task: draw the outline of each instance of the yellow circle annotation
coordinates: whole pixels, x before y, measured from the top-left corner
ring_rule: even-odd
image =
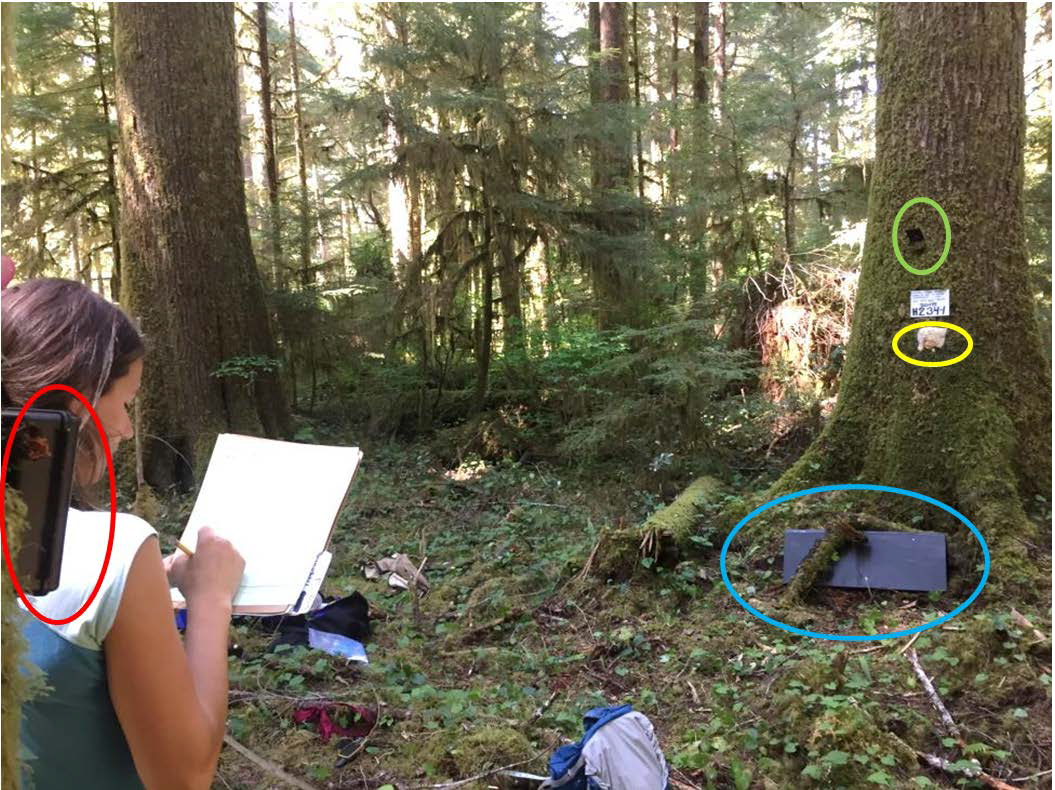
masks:
[[[971,335],[964,329],[956,324],[940,321],[924,321],[905,326],[894,335],[892,341],[892,347],[895,354],[900,358],[910,364],[923,367],[941,367],[950,366],[962,361],[972,352],[974,344]],[[951,359],[940,361],[927,361],[914,359],[904,354],[898,347],[898,341],[907,331],[925,327],[935,327],[951,329],[963,335],[967,342],[967,347],[961,354]]]

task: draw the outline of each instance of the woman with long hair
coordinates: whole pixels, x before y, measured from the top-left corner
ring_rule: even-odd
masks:
[[[155,529],[135,515],[118,513],[111,557],[100,589],[85,613],[68,624],[53,627],[27,614],[25,629],[29,660],[43,671],[48,689],[31,700],[23,710],[22,741],[28,773],[23,784],[40,790],[108,788],[209,788],[221,750],[227,710],[227,643],[232,599],[240,582],[245,562],[232,545],[205,527],[200,531],[194,556],[162,556]],[[60,382],[77,390],[94,406],[112,451],[134,434],[128,408],[139,388],[147,348],[131,320],[118,308],[80,283],[59,279],[35,279],[3,290],[0,300],[3,405],[20,407],[43,386]],[[30,598],[35,608],[50,619],[64,619],[81,607],[98,580],[109,536],[109,511],[69,509],[59,587],[49,594]],[[96,427],[79,402],[64,392],[50,392],[33,402],[36,408],[66,409],[81,418],[81,426],[74,477],[77,491],[99,481],[106,473],[106,458]],[[177,585],[187,602],[187,628],[183,643],[175,627],[169,589]]]

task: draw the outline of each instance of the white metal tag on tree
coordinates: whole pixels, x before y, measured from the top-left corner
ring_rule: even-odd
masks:
[[[910,291],[910,318],[925,318],[945,316],[950,315],[950,290],[943,290]]]

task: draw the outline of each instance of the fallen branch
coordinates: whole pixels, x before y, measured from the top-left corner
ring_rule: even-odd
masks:
[[[682,777],[679,779],[672,775],[669,778],[670,784],[679,790],[700,790],[699,786],[691,782],[685,774],[678,769],[674,769]]]
[[[950,735],[963,743],[961,732],[939,696],[932,682],[923,669],[914,648],[907,652],[907,657],[929,698],[932,704],[938,712],[942,721]]]
[[[275,777],[300,790],[318,790],[315,787],[289,774],[275,763],[259,755],[237,741],[229,734],[224,734],[224,742],[244,757],[262,769]]]
[[[1012,781],[1020,782],[1027,781],[1040,778],[1053,773],[1053,769],[1048,769],[1048,770],[1027,776],[1023,777],[1017,777],[1012,779]]]
[[[995,790],[1018,790],[1020,789],[992,776],[987,774],[978,767],[977,773],[971,772],[963,772],[953,768],[950,761],[933,755],[916,751],[917,756],[932,767],[954,775],[965,773],[971,778],[975,779]]]
[[[461,638],[463,642],[468,641],[493,629],[511,620],[516,619],[525,614],[528,610],[523,607],[515,607],[506,614],[496,619],[482,625],[473,628],[465,633]]]
[[[538,721],[555,700],[559,694],[559,691],[554,691],[544,703],[536,709],[529,720],[529,724],[533,724]]]
[[[425,785],[415,785],[407,790],[447,790],[458,787],[487,778],[498,773],[516,768],[527,764],[548,753],[550,748],[541,751],[529,758],[504,766],[492,769],[488,771],[463,779],[451,782],[445,783]]]
[[[909,649],[910,649],[919,637],[922,632],[918,632],[912,636],[912,638],[897,652],[902,655]]]
[[[574,578],[577,581],[583,581],[588,577],[599,548],[601,545],[601,539],[599,538],[593,547],[583,567]]]
[[[825,528],[825,533],[812,547],[799,565],[780,600],[782,606],[791,606],[801,601],[837,560],[844,547],[853,543],[867,542],[867,538],[851,526],[848,521],[844,520]]]
[[[930,679],[926,674],[921,665],[915,649],[907,651],[907,658],[911,663],[932,704],[938,712],[947,730],[958,742],[961,748],[965,746],[961,731],[942,701]],[[976,773],[968,774],[994,790],[1018,790],[1017,788],[985,773],[977,760],[971,758],[970,762],[976,766]],[[952,773],[959,772],[951,767],[951,763],[945,759],[917,751],[917,755],[933,767]]]

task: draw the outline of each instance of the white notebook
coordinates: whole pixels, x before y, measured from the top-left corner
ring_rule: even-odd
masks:
[[[199,527],[208,526],[230,541],[246,560],[245,573],[232,604],[236,614],[267,614],[298,613],[315,599],[332,555],[326,550],[336,519],[363,454],[355,447],[302,444],[231,434],[219,434],[199,494],[180,541],[193,551],[196,547]],[[177,589],[171,589],[173,605],[181,609],[187,604]]]

